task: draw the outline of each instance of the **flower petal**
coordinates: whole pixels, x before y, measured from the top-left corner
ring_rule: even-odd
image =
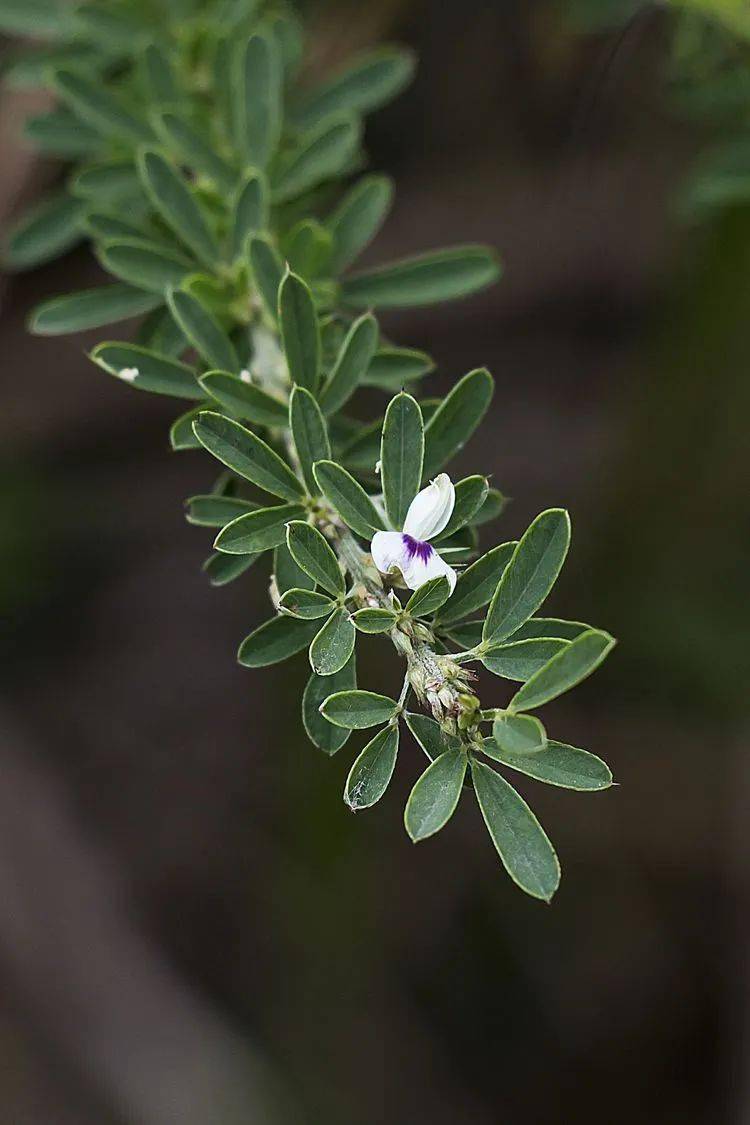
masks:
[[[371,554],[376,567],[381,572],[386,574],[394,567],[401,569],[408,564],[409,556],[401,533],[393,532],[377,531],[371,542]]]
[[[445,576],[449,581],[451,594],[455,588],[457,577],[456,572],[441,557],[435,550],[431,549],[428,557],[424,560],[419,553],[411,556],[407,553],[405,559],[399,564],[406,584],[410,589],[415,590],[428,581],[439,576]]]
[[[408,510],[403,529],[405,533],[420,541],[428,540],[441,532],[446,526],[452,514],[455,502],[455,489],[447,474],[441,473],[431,483],[416,495]]]

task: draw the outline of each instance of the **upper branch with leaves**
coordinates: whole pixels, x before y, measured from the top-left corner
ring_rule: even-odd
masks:
[[[214,586],[234,580],[271,551],[273,616],[241,642],[238,661],[252,669],[308,652],[312,671],[302,701],[302,722],[312,742],[329,755],[340,751],[354,730],[379,728],[350,768],[344,796],[353,811],[371,806],[384,794],[395,767],[402,722],[430,760],[405,805],[405,828],[416,842],[444,827],[465,788],[473,789],[494,844],[511,877],[529,894],[549,901],[559,884],[560,867],[552,846],[528,805],[489,761],[557,786],[594,791],[611,785],[611,774],[599,757],[550,738],[535,711],[594,671],[615,643],[608,634],[576,621],[537,616],[563,566],[571,533],[566,511],[543,511],[520,539],[479,552],[479,528],[501,516],[505,500],[483,474],[452,482],[443,469],[471,437],[490,405],[494,384],[486,369],[470,371],[443,400],[416,399],[409,391],[434,368],[430,356],[389,340],[375,316],[376,310],[429,304],[465,296],[497,280],[496,256],[478,245],[434,251],[364,271],[351,268],[386,219],[394,190],[388,177],[361,173],[363,115],[399,93],[414,68],[409,51],[389,46],[360,57],[320,86],[304,82],[302,31],[287,6],[248,0],[94,1],[70,6],[0,0],[0,25],[16,31],[46,31],[51,43],[20,55],[11,72],[13,82],[46,82],[60,95],[60,107],[27,123],[27,135],[44,149],[76,160],[66,190],[19,224],[7,250],[16,267],[33,266],[87,236],[113,284],[52,299],[34,311],[30,328],[38,334],[66,333],[143,316],[134,339],[101,342],[89,353],[96,365],[134,387],[189,401],[169,432],[174,450],[205,448],[223,467],[210,489],[186,502],[189,522],[218,530],[205,570]],[[392,651],[398,686],[388,697],[357,686],[355,646],[367,635]],[[363,385],[393,394],[383,417],[361,422],[351,400]],[[480,702],[473,664],[514,685],[502,706]]]

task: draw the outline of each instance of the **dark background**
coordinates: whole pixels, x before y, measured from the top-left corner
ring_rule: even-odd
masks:
[[[649,9],[625,30],[580,30],[565,5],[526,2],[394,3],[313,6],[315,58],[333,59],[370,40],[393,36],[416,46],[422,61],[415,86],[369,124],[371,163],[397,177],[398,203],[370,261],[449,242],[488,241],[500,249],[506,272],[499,286],[464,303],[387,318],[398,341],[430,350],[440,364],[428,392],[443,393],[463,371],[487,363],[498,383],[490,418],[454,467],[487,472],[512,499],[497,536],[513,538],[541,508],[564,504],[573,514],[574,546],[550,610],[611,629],[621,644],[597,676],[546,712],[552,734],[607,758],[621,786],[603,794],[576,794],[520,780],[563,860],[563,885],[550,909],[521,895],[504,875],[475,809],[467,800],[439,838],[412,848],[402,828],[402,806],[423,762],[405,739],[393,788],[378,807],[354,819],[340,798],[355,742],[330,761],[305,741],[298,714],[305,659],[251,674],[234,664],[235,644],[268,613],[265,578],[257,567],[233,586],[212,591],[199,570],[211,536],[184,523],[181,501],[207,485],[205,457],[168,451],[169,402],[135,393],[101,373],[82,356],[87,339],[29,339],[23,318],[40,298],[97,281],[86,251],[3,283],[0,507],[3,674],[0,683],[0,1120],[17,1125],[212,1125],[289,1120],[333,1125],[629,1123],[660,1125],[750,1121],[748,942],[747,598],[750,213],[739,207],[695,226],[680,221],[674,200],[713,127],[676,111],[664,81],[672,34],[670,13]],[[23,117],[41,99],[4,92],[0,101],[1,192],[6,219],[61,175],[31,156],[17,139]],[[381,680],[394,673],[374,640],[364,661]]]

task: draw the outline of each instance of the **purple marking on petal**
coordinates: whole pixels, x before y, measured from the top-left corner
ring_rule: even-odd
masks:
[[[429,542],[424,541],[420,541],[407,534],[402,534],[402,540],[410,561],[416,557],[425,565],[433,554],[433,549]]]

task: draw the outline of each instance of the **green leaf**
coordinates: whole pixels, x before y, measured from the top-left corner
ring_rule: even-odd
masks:
[[[5,265],[12,269],[28,269],[58,257],[82,239],[83,233],[82,219],[83,209],[81,202],[69,196],[66,191],[51,197],[27,213],[9,230],[4,256]]]
[[[356,690],[352,691],[340,691],[330,695],[323,702],[320,709],[325,718],[336,725],[352,729],[362,729],[387,723],[397,714],[399,705],[394,699],[372,692]]]
[[[292,521],[287,528],[287,544],[292,556],[300,567],[319,585],[336,597],[345,592],[344,578],[336,556],[323,535],[314,527],[302,521]]]
[[[554,618],[533,617],[528,620],[509,638],[509,642],[540,638],[551,638],[567,640],[574,640],[583,633],[589,631],[592,627],[584,623]]]
[[[249,238],[247,245],[250,267],[257,289],[267,313],[275,323],[278,315],[278,295],[284,272],[283,264],[276,250],[265,236],[254,235]]]
[[[493,521],[501,515],[507,506],[508,498],[504,496],[502,492],[494,488],[490,488],[484,502],[471,521],[474,525],[481,525]]]
[[[197,526],[222,528],[239,516],[257,509],[256,505],[249,501],[236,497],[211,493],[191,497],[186,502],[186,518],[189,523]]]
[[[500,266],[494,254],[483,246],[464,246],[422,254],[358,273],[343,282],[343,294],[346,302],[356,307],[393,308],[424,306],[469,295],[494,283],[500,275]]]
[[[256,560],[260,556],[232,556],[224,554],[214,553],[204,563],[202,568],[208,577],[211,585],[215,587],[221,587],[233,581],[246,571]]]
[[[419,489],[423,470],[424,438],[422,415],[418,403],[409,395],[403,392],[391,399],[386,412],[382,430],[381,453],[381,478],[386,511],[393,528],[401,529],[411,503]]]
[[[424,477],[431,478],[456,454],[460,451],[479,425],[490,404],[494,389],[493,379],[486,369],[477,369],[464,376],[452,389],[440,405],[425,428]]]
[[[268,190],[267,181],[261,173],[252,171],[247,176],[240,188],[233,210],[233,219],[231,243],[232,258],[236,260],[244,253],[248,236],[257,234],[268,225],[269,213]],[[278,265],[279,280],[276,284],[272,303],[274,311],[282,267],[280,261]]]
[[[415,66],[415,59],[412,52],[400,47],[385,46],[356,57],[343,71],[309,93],[293,113],[294,123],[305,128],[337,112],[344,111],[366,114],[378,108],[396,96],[411,80]]]
[[[424,583],[411,595],[405,607],[405,613],[415,617],[424,617],[433,613],[443,605],[450,596],[450,586],[446,576],[439,576]]]
[[[258,509],[238,516],[221,530],[214,543],[214,549],[231,554],[255,554],[278,546],[285,541],[287,523],[304,515],[304,508],[292,503],[278,506]]]
[[[199,377],[199,382],[208,396],[212,398],[238,418],[246,419],[256,425],[274,428],[286,428],[288,420],[288,408],[285,403],[238,376],[222,371],[211,371]]]
[[[195,296],[181,289],[167,291],[166,297],[168,306],[175,320],[187,338],[208,365],[216,369],[232,371],[238,370],[240,365],[233,345],[216,319]]]
[[[549,902],[557,889],[560,879],[560,866],[552,845],[538,821],[526,803],[507,781],[485,764],[473,759],[471,765],[475,789],[481,811],[491,837],[506,870],[516,884],[529,895]],[[527,758],[529,764],[535,759]]]
[[[344,795],[345,802],[353,812],[373,806],[383,795],[388,786],[395,768],[399,742],[399,732],[398,727],[395,723],[378,732],[364,748],[353,764],[347,778]]]
[[[323,626],[312,642],[309,654],[312,669],[316,674],[326,677],[333,675],[344,667],[354,651],[356,636],[356,630],[350,619],[350,615],[347,609],[341,608],[338,612],[334,613]]]
[[[219,191],[226,192],[233,190],[237,179],[237,173],[215,150],[214,146],[199,133],[193,127],[187,120],[171,111],[157,115],[155,121],[156,127],[180,161],[194,169],[213,182]]]
[[[142,183],[154,206],[168,226],[186,246],[190,248],[199,260],[210,269],[214,268],[219,258],[219,249],[215,238],[207,223],[194,195],[176,168],[155,151],[146,149],[138,155],[138,168]]]
[[[292,229],[285,240],[285,254],[291,271],[303,277],[318,278],[330,260],[332,241],[330,234],[315,218],[301,219]]]
[[[45,153],[68,159],[86,158],[94,155],[100,151],[101,143],[101,136],[99,132],[86,125],[72,112],[61,107],[45,113],[34,115],[26,119],[23,129],[23,136],[40,150]]]
[[[333,274],[339,274],[354,261],[378,233],[392,205],[394,189],[392,180],[386,176],[372,175],[363,178],[346,194],[328,221],[328,228],[333,238],[334,247],[331,267]]]
[[[472,518],[481,506],[488,490],[488,481],[486,477],[476,475],[462,479],[455,484],[455,502],[452,514],[447,525],[439,535],[435,537],[436,543],[440,543],[471,522]]]
[[[519,542],[504,572],[493,597],[484,627],[483,640],[486,645],[496,644],[512,635],[528,620],[544,601],[555,583],[566,557],[570,541],[570,520],[567,512],[561,509],[550,509],[537,516]]]
[[[371,538],[375,531],[383,529],[383,522],[372,501],[361,486],[344,468],[330,460],[316,461],[313,470],[314,478],[321,492],[349,527],[357,534],[365,538]]]
[[[479,609],[489,602],[517,546],[516,542],[508,542],[494,548],[475,562],[459,575],[453,595],[438,615],[439,627],[458,621]]]
[[[302,138],[297,148],[281,162],[278,173],[272,185],[273,202],[282,203],[296,197],[325,181],[342,173],[347,167],[358,149],[361,131],[361,126],[358,120],[345,117],[341,119],[330,119]]]
[[[142,241],[145,233],[143,226],[103,212],[88,212],[83,220],[83,225],[89,233],[93,239],[103,243],[122,239]]]
[[[65,33],[68,17],[68,13],[65,7],[54,0],[4,0],[0,5],[0,30],[10,35],[29,36],[33,38],[55,38]]]
[[[248,41],[240,61],[241,73],[241,104],[237,118],[242,124],[241,150],[248,164],[264,169],[276,151],[280,139],[282,114],[281,105],[281,69],[275,43],[264,34],[254,34]]]
[[[372,634],[377,634],[389,631],[397,620],[396,614],[385,608],[374,607],[361,609],[352,614],[352,620],[356,628],[363,633]]]
[[[203,396],[192,369],[183,363],[140,346],[121,342],[105,342],[95,346],[89,357],[102,369],[139,389],[180,398],[201,400]]]
[[[538,672],[553,656],[568,646],[569,642],[562,639],[540,638],[531,638],[519,641],[512,641],[483,650],[482,662],[489,671],[503,678],[525,682]]]
[[[293,558],[285,542],[276,548],[274,559],[274,569],[273,574],[279,594],[283,594],[289,590],[302,588],[312,590],[315,586],[315,581],[305,571],[301,569]]]
[[[318,629],[318,622],[301,620],[287,615],[280,615],[266,622],[245,638],[238,651],[238,662],[245,667],[252,668],[262,667],[283,661],[307,648]]]
[[[609,788],[612,784],[612,774],[606,763],[593,754],[549,739],[546,749],[538,755],[520,756],[503,751],[492,739],[485,739],[482,751],[490,758],[544,783],[579,791],[598,791]]]
[[[290,396],[289,407],[289,425],[302,472],[310,494],[315,495],[318,489],[312,467],[316,462],[330,457],[330,447],[326,423],[319,406],[311,393],[303,387],[295,385]]]
[[[114,135],[132,144],[151,141],[153,134],[147,123],[124,107],[106,88],[101,81],[87,78],[83,74],[61,68],[53,76],[54,87],[63,99],[85,123],[95,129],[109,142]]]
[[[115,277],[147,291],[163,295],[170,286],[179,285],[194,267],[190,261],[181,254],[144,239],[129,238],[116,241],[109,241],[98,249],[97,255],[104,268]]]
[[[616,643],[615,639],[606,632],[590,629],[568,644],[536,672],[518,691],[507,706],[514,711],[530,710],[550,701],[570,689],[592,673],[603,661]]]
[[[493,723],[493,739],[501,751],[519,756],[539,753],[547,747],[547,738],[545,728],[537,718],[527,715],[514,715],[505,713],[496,717]]]
[[[336,604],[328,596],[315,591],[303,588],[293,588],[284,592],[279,603],[280,608],[292,616],[308,620],[314,620],[330,616],[336,608]]]
[[[320,332],[314,304],[309,288],[302,279],[288,272],[281,283],[278,295],[278,315],[283,345],[292,382],[314,393],[319,381],[321,357],[321,347]]]
[[[462,650],[474,649],[481,643],[482,631],[485,620],[481,619],[458,624],[450,624],[444,632]],[[443,631],[443,623],[438,621],[435,627],[442,633]]]
[[[457,736],[444,731],[434,719],[426,715],[419,713],[405,712],[404,716],[407,726],[417,742],[428,758],[432,761],[450,751],[455,752],[461,750],[461,741]]]
[[[437,757],[420,777],[411,792],[405,808],[404,823],[410,838],[415,842],[425,839],[441,830],[453,814],[458,803],[467,767],[467,755],[463,748],[449,750]]]
[[[90,199],[98,207],[104,206],[122,208],[126,205],[129,218],[140,217],[147,203],[140,180],[132,160],[110,160],[91,164],[83,168],[72,177],[69,186],[74,195]]]
[[[236,422],[216,413],[203,411],[193,424],[195,434],[201,444],[228,468],[270,493],[296,503],[304,493],[303,486],[286,463],[265,442]]]
[[[353,653],[351,658],[342,670],[329,677],[321,677],[313,673],[306,686],[302,703],[302,714],[304,726],[309,738],[316,747],[329,755],[335,754],[349,739],[351,730],[330,723],[320,712],[320,705],[334,692],[342,692],[354,689],[356,685],[356,657]]]
[[[356,436],[344,444],[340,454],[341,461],[357,470],[374,475],[376,462],[379,460],[383,422],[380,418],[369,424],[362,424]]]
[[[166,306],[158,306],[139,326],[137,340],[138,344],[163,355],[173,358],[178,358],[187,348],[188,342]]]
[[[194,433],[193,424],[204,410],[203,405],[188,411],[177,418],[170,428],[169,437],[171,448],[175,451],[182,451],[190,449],[199,449],[201,445]]]
[[[427,353],[415,349],[401,348],[383,348],[375,353],[369,366],[361,379],[362,384],[368,386],[377,386],[383,389],[398,391],[407,384],[428,374],[434,370],[435,365],[432,359]]]
[[[95,3],[77,5],[72,11],[72,23],[74,31],[94,41],[104,52],[121,52],[125,43],[130,53],[136,55],[143,50],[149,34],[148,25],[126,8],[107,8]]]
[[[331,373],[323,388],[320,398],[321,408],[329,415],[338,412],[353,394],[371,365],[379,337],[379,329],[376,319],[370,314],[365,314],[352,324],[344,340]]]
[[[161,297],[152,293],[147,293],[124,284],[116,283],[93,289],[80,291],[56,297],[37,306],[32,313],[29,324],[30,333],[37,335],[60,335],[99,327],[134,317],[150,311],[161,303]]]
[[[169,57],[157,46],[152,43],[147,45],[143,54],[143,68],[150,102],[157,105],[177,101],[179,96],[174,74]]]

